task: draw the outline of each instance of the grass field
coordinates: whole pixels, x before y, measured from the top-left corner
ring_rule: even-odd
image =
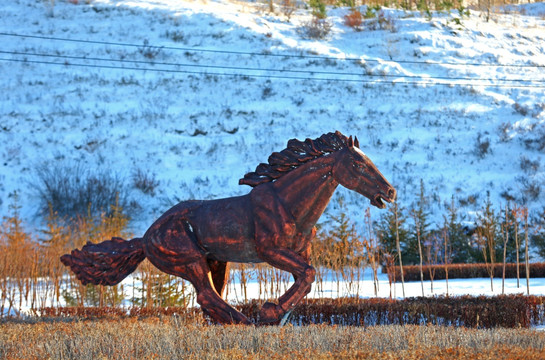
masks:
[[[545,333],[526,329],[493,329],[489,330],[431,326],[397,326],[349,327],[318,325],[306,326],[267,326],[263,327],[243,326],[224,326],[208,325],[198,318],[184,319],[175,316],[138,318],[81,320],[75,319],[3,320],[0,324],[0,359],[233,359],[395,359],[545,359]]]

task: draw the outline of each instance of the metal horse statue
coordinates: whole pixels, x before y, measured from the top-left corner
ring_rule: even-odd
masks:
[[[276,323],[309,293],[315,278],[315,270],[310,264],[311,243],[316,231],[315,226],[339,184],[370,199],[372,205],[380,208],[395,200],[396,191],[361,150],[357,139],[348,138],[339,132],[325,134],[314,140],[290,140],[285,150],[271,154],[267,164],[263,163],[238,182],[254,188],[247,194],[242,196],[208,201],[184,201],[171,208],[152,224],[143,237],[127,241],[117,237],[97,244],[88,243],[81,249],[61,257],[62,264],[69,266],[83,284],[115,285],[135,270],[140,262],[146,258],[161,271],[186,279],[195,287],[198,302],[205,313],[218,322],[250,324],[250,320],[223,300],[222,296],[228,277],[228,262],[256,263],[263,262],[293,274],[295,282],[278,300],[278,305],[267,301],[260,310],[259,323]]]

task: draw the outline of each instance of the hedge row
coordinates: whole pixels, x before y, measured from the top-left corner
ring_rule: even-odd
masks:
[[[449,279],[462,278],[486,278],[490,277],[489,271],[491,266],[488,264],[451,264],[447,265]],[[434,273],[433,280],[442,280],[446,279],[445,265],[427,265],[423,266],[423,280],[430,280],[430,268]],[[415,265],[403,266],[404,281],[420,281],[420,273],[419,266]],[[532,263],[530,266],[530,277],[537,278],[545,277],[545,263]],[[506,278],[516,278],[516,264],[508,263],[506,266]],[[494,264],[494,278],[502,278],[503,266],[501,262]],[[519,274],[520,278],[526,278],[526,273],[525,264],[520,262],[519,269]],[[401,280],[400,269],[397,265],[394,270],[396,282]],[[387,269],[383,267],[383,273]]]
[[[518,327],[528,327],[532,325],[541,324],[545,319],[544,310],[545,297],[516,295],[504,295],[506,296],[487,297],[483,296],[477,297],[468,296],[456,297],[419,297],[397,300],[378,298],[365,299],[351,298],[325,299],[308,299],[298,305],[291,314],[290,321],[293,325],[322,324],[357,326],[392,325],[397,324],[402,325],[409,324],[424,325],[428,324],[484,328],[503,327],[513,328]],[[239,306],[240,310],[252,318],[257,319],[260,306],[256,301]]]
[[[526,327],[545,323],[544,305],[545,296],[502,295],[493,297],[474,297],[470,296],[452,297],[418,297],[399,300],[376,298],[367,299],[353,298],[321,299],[307,299],[297,305],[290,316],[290,322],[294,325],[322,324],[352,326],[397,325],[427,325],[427,324],[481,328],[505,327],[509,328]],[[156,316],[171,316],[175,314],[196,320],[202,318],[199,308],[145,308],[77,307],[67,307],[65,308],[42,308],[39,314],[43,317],[114,318]],[[262,302],[252,301],[235,307],[257,323]]]

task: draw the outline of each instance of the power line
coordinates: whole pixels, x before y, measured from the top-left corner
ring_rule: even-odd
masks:
[[[113,42],[91,40],[75,39],[34,35],[0,32],[0,36],[5,36],[31,38],[45,40],[69,42],[104,45],[141,48],[144,47],[152,49],[163,49],[179,51],[216,53],[223,54],[272,57],[312,59],[348,61],[383,62],[393,62],[407,64],[434,65],[469,66],[502,67],[527,68],[545,68],[545,65],[504,64],[470,63],[440,62],[429,61],[397,60],[369,59],[353,57],[339,58],[330,56],[316,55],[292,55],[286,54],[264,53],[249,52],[225,50],[196,48],[190,47],[156,46],[156,45]]]
[[[233,73],[204,72],[174,69],[152,68],[129,67],[125,66],[96,65],[76,63],[42,61],[34,60],[12,59],[0,58],[0,61],[8,61],[24,63],[29,63],[50,65],[73,66],[92,68],[129,70],[145,71],[188,74],[207,75],[232,76],[263,78],[268,78],[302,80],[340,81],[343,82],[367,82],[371,83],[376,81],[372,80],[368,81],[360,79],[349,79],[327,78],[313,77],[291,76],[281,76],[275,75],[255,74]]]
[[[145,68],[121,66],[101,65],[61,62],[56,62],[32,60],[0,58],[0,61],[4,61],[24,63],[29,63],[60,66],[72,66],[89,68],[126,70],[160,72],[204,75],[243,77],[262,78],[290,80],[324,81],[343,82],[348,82],[371,83],[380,84],[384,83],[394,85],[402,84],[407,85],[431,85],[454,86],[468,86],[491,87],[501,88],[505,87],[510,88],[545,88],[545,85],[520,85],[498,84],[484,84],[468,83],[446,82],[418,81],[390,81],[379,79],[372,80],[356,79],[323,78],[319,77],[288,76],[257,74],[231,73],[205,72],[174,69],[150,68]]]
[[[26,56],[50,57],[75,60],[87,60],[108,62],[129,63],[151,65],[158,65],[169,66],[186,67],[201,68],[218,69],[233,70],[254,71],[277,72],[300,73],[310,75],[314,74],[327,75],[358,76],[363,76],[359,73],[336,72],[330,71],[308,70],[279,69],[248,67],[243,67],[220,65],[195,64],[183,63],[158,62],[153,60],[147,61],[104,58],[81,56],[58,55],[54,54],[20,52],[4,51],[0,50],[0,54],[5,54]]]
[[[106,62],[129,63],[139,64],[184,67],[208,69],[213,69],[245,71],[274,72],[303,74],[309,76],[318,74],[321,75],[331,75],[361,77],[374,77],[414,79],[423,80],[449,80],[472,81],[482,81],[519,82],[545,82],[545,80],[533,79],[506,79],[484,78],[456,77],[430,76],[405,75],[385,74],[377,75],[366,73],[335,72],[331,71],[305,70],[278,69],[249,67],[243,67],[219,65],[196,64],[163,62],[119,59],[104,58],[81,56],[74,56],[55,54],[33,53],[28,52],[6,51],[0,50],[0,54],[4,54],[24,56],[50,57],[63,59],[78,60],[86,60]]]

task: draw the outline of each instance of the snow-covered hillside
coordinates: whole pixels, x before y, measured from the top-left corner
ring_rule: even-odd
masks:
[[[308,10],[300,9],[288,20],[281,14],[268,14],[261,4],[221,0],[199,1],[165,0],[96,0],[79,4],[58,0],[53,8],[48,1],[10,0],[0,5],[0,215],[8,215],[9,194],[18,190],[24,220],[35,223],[36,197],[32,190],[37,167],[84,164],[97,171],[111,171],[124,179],[143,209],[134,226],[139,233],[177,199],[226,197],[246,193],[250,188],[238,185],[238,179],[285,146],[289,138],[313,138],[337,129],[347,135],[358,135],[362,148],[398,190],[401,205],[410,205],[418,195],[421,178],[438,214],[441,203],[454,197],[471,212],[489,193],[497,207],[507,196],[526,202],[537,211],[545,205],[545,3],[528,4],[520,13],[494,15],[489,23],[475,11],[461,18],[458,12],[435,14],[429,19],[417,12],[384,10],[389,29],[355,31],[343,23],[347,8],[328,9],[332,32],[325,40],[304,39],[299,28],[310,19]],[[131,179],[140,171],[159,182],[154,194],[145,194],[134,188]],[[342,190],[358,219],[369,201]]]

